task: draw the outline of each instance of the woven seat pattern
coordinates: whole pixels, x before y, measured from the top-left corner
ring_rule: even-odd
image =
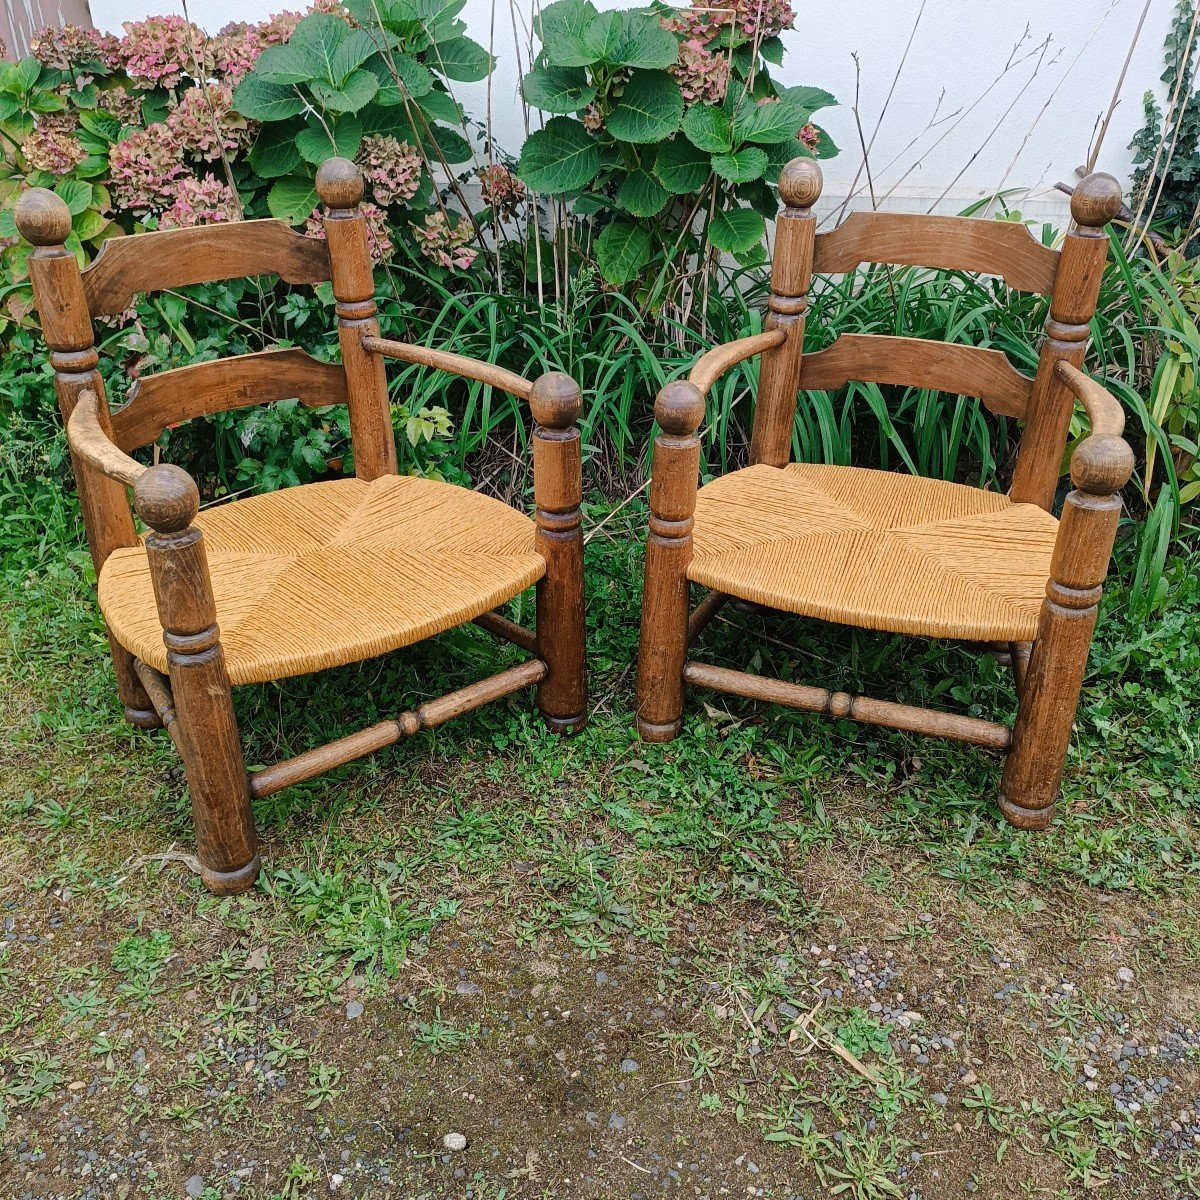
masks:
[[[695,519],[694,554],[687,576],[696,583],[776,609],[867,628],[924,636],[1003,641],[1032,641],[1049,574],[1058,521],[1035,504],[1013,504],[1006,496],[967,486],[877,470],[794,463],[782,469],[761,464],[726,475],[699,489]]]
[[[353,662],[407,645],[465,622],[520,593],[544,575],[545,561],[534,549],[534,522],[501,502],[453,485],[410,477],[387,476],[370,482],[349,479],[299,486],[203,511],[196,522],[203,528],[220,632],[232,684],[268,681]],[[148,664],[165,673],[167,661],[144,548],[135,546],[112,553],[99,579],[99,601],[110,630],[121,644]]]

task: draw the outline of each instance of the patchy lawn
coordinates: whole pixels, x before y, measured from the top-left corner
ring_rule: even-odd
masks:
[[[590,546],[594,722],[567,743],[545,734],[522,695],[259,805],[266,869],[251,895],[223,902],[206,895],[185,862],[191,833],[181,772],[165,734],[140,734],[121,723],[78,554],[8,577],[8,641],[0,667],[0,1129],[0,1195],[7,1197],[510,1197],[883,1197],[1200,1195],[1200,926],[1196,813],[1200,591],[1193,561],[1176,563],[1171,612],[1142,626],[1115,595],[1094,660],[1058,823],[1045,834],[1018,834],[996,818],[999,759],[984,753],[692,692],[684,736],[668,747],[639,745],[630,723],[639,516],[622,512]],[[844,635],[796,620],[733,612],[704,636],[705,656],[773,673],[963,710],[1013,712],[1012,688],[998,667],[969,648]],[[238,694],[252,762],[270,762],[516,661],[518,652],[467,629],[382,661]]]

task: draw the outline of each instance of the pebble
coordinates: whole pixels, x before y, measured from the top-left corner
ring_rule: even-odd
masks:
[[[331,1176],[329,1182],[330,1190],[337,1190],[344,1184],[344,1176],[339,1173],[336,1173]]]
[[[467,1146],[467,1138],[461,1133],[452,1131],[447,1133],[442,1139],[442,1143],[445,1149],[452,1152],[458,1152],[464,1150]]]
[[[620,1064],[620,1069],[622,1073],[636,1073],[639,1069],[639,1063],[631,1058],[625,1058]]]
[[[205,1189],[205,1185],[204,1178],[199,1175],[193,1175],[186,1180],[184,1186],[187,1194],[193,1200],[197,1200],[203,1193]]]
[[[347,1019],[356,1019],[362,1016],[364,1012],[364,1005],[359,1001],[355,1000],[348,1003],[345,1010]]]
[[[1116,977],[1118,981],[1125,984],[1132,983],[1135,977],[1134,971],[1127,967],[1120,967],[1116,972]]]

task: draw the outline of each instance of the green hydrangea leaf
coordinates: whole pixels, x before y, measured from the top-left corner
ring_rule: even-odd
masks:
[[[293,176],[278,179],[272,187],[267,199],[268,208],[272,216],[296,225],[308,218],[319,203],[313,179],[306,176]]]
[[[316,166],[333,157],[353,159],[359,148],[363,136],[361,123],[356,117],[346,117],[331,127],[332,139],[324,126],[320,124],[311,124],[295,136],[295,146],[304,160]]]
[[[336,113],[351,113],[359,111],[375,97],[379,87],[379,80],[374,74],[364,69],[353,71],[340,88],[334,88],[319,82],[312,85],[313,98],[327,110]]]
[[[711,171],[710,157],[708,153],[699,149],[684,137],[676,137],[659,146],[653,172],[669,192],[678,196],[693,193],[703,186]]]
[[[434,74],[421,63],[410,56],[397,53],[385,58],[382,54],[371,59],[364,69],[371,71],[378,81],[379,87],[374,99],[376,104],[386,107],[394,107],[402,104],[408,99],[420,99],[433,91],[435,82]]]
[[[735,143],[748,142],[763,144],[772,144],[784,142],[794,139],[807,120],[808,112],[797,103],[786,96],[776,101],[769,100],[760,104],[748,99],[742,101],[735,115],[733,123],[733,136]]]
[[[683,97],[676,82],[664,71],[635,71],[627,82],[619,104],[610,115],[606,124],[607,132],[616,139],[637,144],[648,144],[662,141],[679,129],[683,113]]]
[[[486,79],[494,67],[494,59],[483,47],[468,37],[461,36],[435,45],[429,56],[429,62],[446,78],[462,82],[477,82]]]
[[[606,227],[597,239],[596,246],[597,263],[604,279],[615,286],[622,286],[635,278],[650,259],[650,232],[645,227],[620,221],[616,221]]]
[[[762,216],[751,209],[739,209],[716,213],[708,226],[708,236],[711,243],[720,250],[735,254],[745,253],[762,239],[765,233],[765,223]]]
[[[617,201],[621,208],[637,217],[652,217],[662,211],[669,199],[669,193],[650,173],[642,169],[638,169],[626,177],[618,192]]]
[[[561,194],[581,189],[594,179],[600,168],[600,155],[596,143],[582,123],[566,116],[557,116],[548,121],[544,129],[531,134],[523,146],[518,167],[518,174],[534,190],[548,194]]]
[[[249,153],[250,166],[261,179],[272,179],[289,174],[300,162],[302,156],[296,144],[297,136],[296,122],[283,123],[271,123],[263,126]]]
[[[306,108],[306,103],[292,87],[267,83],[252,73],[239,84],[234,94],[234,104],[240,114],[250,119],[265,122],[283,120],[298,114]]]
[[[796,86],[780,89],[780,94],[795,104],[807,114],[810,114],[824,108],[838,105],[837,99],[829,92],[819,88],[808,86]]]
[[[731,154],[714,155],[712,159],[712,169],[720,176],[730,182],[737,184],[748,183],[761,178],[768,165],[768,156],[764,151],[755,147],[746,147]]]
[[[699,105],[689,109],[683,121],[683,132],[696,148],[711,153],[727,153],[732,150],[733,141],[730,117],[721,109],[713,106]]]
[[[596,88],[588,83],[587,74],[583,68],[537,67],[522,79],[522,94],[528,103],[544,111],[559,114],[573,114],[585,108],[596,97]]]
[[[557,0],[554,4],[547,6],[536,20],[535,25],[543,44],[542,58],[545,64],[557,67],[582,67],[592,65],[599,57],[589,43],[588,36],[590,25],[601,18],[595,6],[587,0]]]

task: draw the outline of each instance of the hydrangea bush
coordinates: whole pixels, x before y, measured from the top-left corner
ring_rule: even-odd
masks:
[[[542,48],[522,85],[526,101],[553,116],[524,143],[519,175],[536,193],[567,198],[576,214],[594,216],[596,261],[605,280],[620,287],[645,278],[648,265],[656,261],[678,272],[688,256],[728,252],[747,265],[761,260],[765,221],[778,211],[773,185],[783,164],[800,153],[825,158],[837,153],[831,138],[810,120],[814,111],[836,102],[830,94],[812,87],[780,87],[771,77],[770,66],[782,63],[781,31],[794,27],[795,13],[785,0],[702,0],[684,11],[663,7],[602,13],[588,0],[559,0],[543,9],[536,26]]]

